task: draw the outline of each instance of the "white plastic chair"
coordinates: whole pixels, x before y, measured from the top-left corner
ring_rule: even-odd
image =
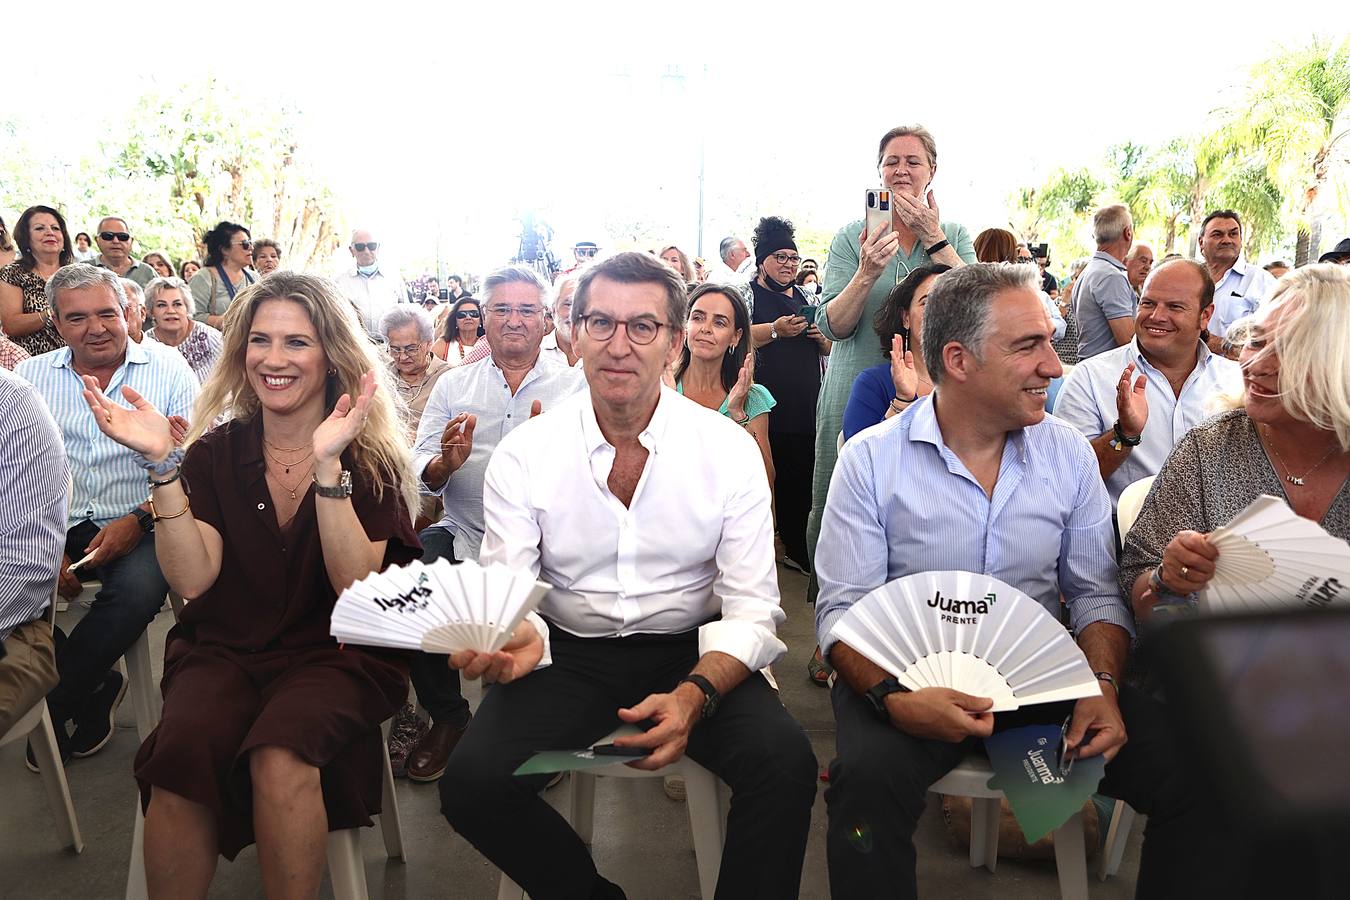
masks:
[[[972,867],[984,867],[992,874],[997,868],[1002,791],[989,787],[988,782],[994,773],[987,760],[977,755],[970,755],[930,788],[933,792],[971,798],[970,863]],[[1088,893],[1086,856],[1082,815],[1080,810],[1052,833],[1061,895],[1064,900],[1086,900]]]
[[[52,718],[43,696],[0,737],[0,747],[24,739],[32,741],[34,753],[63,846],[70,848],[77,854],[82,852],[84,845],[69,790],[68,782],[61,762]],[[54,589],[49,609],[49,619],[54,630],[58,595]]]
[[[1117,519],[1122,545],[1126,536],[1137,519],[1143,504],[1156,476],[1149,476],[1131,483],[1122,491],[1117,502]]]
[[[610,767],[572,772],[568,820],[588,848],[593,839],[595,787],[597,777],[656,778],[673,775],[683,777],[686,787],[686,798],[700,883],[702,900],[714,900],[725,836],[724,809],[730,802],[730,789],[706,769],[685,756],[675,763],[654,771],[638,770],[619,762]],[[499,885],[498,900],[521,900],[527,895],[504,872]],[[621,732],[615,732],[595,743],[610,743]]]

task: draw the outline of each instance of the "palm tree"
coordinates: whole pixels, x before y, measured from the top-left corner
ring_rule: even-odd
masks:
[[[1227,116],[1244,148],[1263,155],[1269,180],[1287,200],[1284,209],[1298,230],[1295,265],[1304,265],[1315,252],[1313,229],[1319,210],[1319,198],[1330,183],[1342,188],[1350,173],[1340,157],[1350,136],[1350,37],[1335,45],[1320,37],[1307,46],[1285,51],[1253,67],[1245,98]]]

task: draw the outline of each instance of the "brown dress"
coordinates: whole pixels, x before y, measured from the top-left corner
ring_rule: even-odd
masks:
[[[382,742],[379,724],[399,710],[407,694],[407,663],[401,654],[338,646],[329,635],[329,621],[336,597],[324,566],[312,486],[284,532],[278,525],[265,479],[260,415],[248,422],[231,421],[208,433],[191,447],[181,468],[194,517],[218,530],[224,541],[220,575],[206,594],[189,602],[166,640],[162,720],[138,751],[134,766],[145,807],[153,784],[208,807],[216,814],[220,852],[229,860],[254,840],[248,752],[261,745],[282,745],[319,769],[330,831],[365,826],[380,811]],[[388,540],[384,564],[405,563],[421,555],[409,513],[398,492],[388,485],[378,502],[358,470],[353,470],[353,505],[370,541]]]

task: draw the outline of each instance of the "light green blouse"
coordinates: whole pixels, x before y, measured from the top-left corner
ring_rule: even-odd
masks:
[[[761,384],[752,384],[745,402],[745,411],[748,418],[752,420],[758,416],[769,412],[776,405],[776,401],[768,389]],[[723,415],[729,417],[729,396],[724,399],[718,411]],[[677,382],[676,389],[683,396],[683,389],[682,382]]]
[[[832,241],[825,269],[821,303],[816,316],[816,323],[824,335],[834,342],[817,401],[812,507],[807,528],[807,543],[813,555],[829,485],[837,456],[838,438],[842,429],[843,415],[855,378],[865,369],[886,361],[872,323],[892,289],[912,271],[933,263],[920,241],[916,241],[911,253],[898,252],[870,290],[853,333],[844,339],[835,335],[828,325],[828,310],[832,300],[844,290],[857,271],[860,257],[860,235],[866,223],[860,219],[841,227]],[[956,223],[941,223],[940,228],[959,257],[967,263],[974,263],[976,258],[970,234],[964,226]]]

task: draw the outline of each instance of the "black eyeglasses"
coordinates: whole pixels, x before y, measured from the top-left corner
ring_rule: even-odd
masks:
[[[130,241],[131,235],[126,232],[117,232],[103,231],[98,234],[99,238],[105,241],[114,241],[125,242]]]
[[[771,255],[778,264],[786,266],[799,266],[803,258],[797,255],[784,252],[778,252]]]
[[[372,252],[377,251],[380,245],[379,242],[356,242],[352,244],[353,249],[359,252],[366,251],[367,249]]]
[[[469,318],[476,319],[480,318],[480,313],[478,310],[470,309],[464,309],[456,312],[455,315],[456,319],[467,319]]]
[[[649,316],[642,316],[626,320],[619,320],[596,314],[588,314],[579,317],[587,334],[592,338],[599,341],[606,341],[613,337],[620,325],[624,326],[630,342],[637,345],[649,345],[655,340],[661,327],[669,325]]]

